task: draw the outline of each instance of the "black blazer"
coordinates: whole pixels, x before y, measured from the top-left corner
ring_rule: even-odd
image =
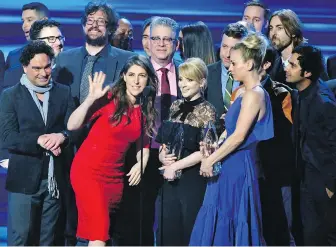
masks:
[[[333,55],[329,57],[328,56],[327,63],[327,69],[328,75],[330,79],[336,79],[336,54],[334,55]]]
[[[3,82],[4,84],[4,80],[5,66],[5,61],[3,52],[0,49],[0,91],[1,93]]]
[[[82,74],[82,62],[84,58],[83,47],[80,47],[72,49],[63,52],[58,55],[55,60],[55,67],[52,74],[53,80],[59,83],[71,86],[71,92],[73,97],[75,101],[76,106],[79,106],[79,100],[80,86]],[[106,72],[106,84],[116,81],[119,77],[119,75],[128,58],[136,54],[131,52],[122,50],[108,45],[108,51],[107,68],[109,68]]]
[[[22,75],[24,73],[23,68],[20,62],[20,57],[22,53],[24,46],[22,47],[9,52],[8,56],[7,56],[5,68],[4,81],[1,85],[0,91],[12,86],[13,86],[19,82]]]
[[[32,97],[27,88],[20,84],[14,86],[3,91],[0,100],[0,135],[2,146],[10,152],[9,162],[9,166],[7,174],[6,189],[12,192],[28,194],[36,193],[39,187],[41,177],[43,158],[45,154],[44,150],[37,144],[37,140],[40,135],[51,133],[58,133],[66,129],[68,119],[75,107],[70,91],[69,87],[55,83],[50,92],[48,115],[46,126],[44,123],[41,115]],[[64,167],[63,155],[55,158],[55,172],[56,180],[60,185],[65,182],[63,178],[63,165]]]
[[[205,99],[209,102],[215,107],[216,111],[216,117],[217,119],[221,117],[224,113],[224,104],[222,92],[222,83],[221,81],[222,65],[221,61],[220,61],[213,64],[208,65],[207,90],[206,88],[205,95]]]
[[[300,139],[300,143],[297,144],[301,151],[302,160],[303,164],[308,164],[313,167],[315,172],[319,174],[324,183],[327,188],[334,192],[336,191],[336,102],[335,97],[326,84],[320,81],[314,83],[306,89],[308,93],[303,98],[300,93],[301,103],[300,110],[304,119],[300,119],[302,131],[302,135]],[[297,128],[297,114],[294,113],[298,110],[295,109],[293,114],[294,118],[294,132]],[[299,162],[296,166],[302,167]],[[295,98],[297,98],[297,94],[294,94]]]

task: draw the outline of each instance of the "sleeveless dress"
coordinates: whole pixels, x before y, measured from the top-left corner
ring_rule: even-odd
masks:
[[[97,119],[93,125],[87,137],[76,154],[71,169],[71,181],[75,194],[78,213],[78,220],[77,237],[88,240],[98,240],[105,241],[109,239],[109,232],[110,220],[109,213],[117,207],[122,198],[124,170],[123,170],[125,154],[130,144],[138,140],[141,132],[140,119],[140,107],[134,108],[130,108],[126,114],[122,118],[120,123],[116,126],[111,123],[109,118],[114,112],[116,107],[114,101],[112,101],[94,114],[90,119]],[[127,115],[131,119],[128,125]],[[144,147],[149,146],[148,141]]]
[[[245,140],[236,150],[226,157],[222,163],[222,168],[219,176],[211,178],[208,182],[203,204],[198,214],[193,230],[190,241],[190,245],[208,246],[212,245],[219,246],[255,246],[266,245],[262,233],[261,208],[258,183],[257,158],[256,148],[259,141],[270,139],[274,136],[272,110],[269,96],[264,89],[265,97],[266,109],[264,117],[253,124]],[[230,136],[234,132],[241,107],[242,96],[234,101],[225,117],[227,136]]]

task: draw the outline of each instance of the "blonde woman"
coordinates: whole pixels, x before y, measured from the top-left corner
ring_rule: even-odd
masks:
[[[202,132],[209,122],[215,121],[215,109],[211,104],[204,100],[202,93],[206,86],[207,68],[204,62],[198,58],[190,58],[179,66],[179,80],[178,84],[182,93],[183,99],[175,101],[171,106],[169,120],[164,122],[159,130],[157,141],[162,144],[160,152],[159,158],[163,165],[161,169],[165,181],[162,187],[158,200],[158,214],[157,245],[173,246],[177,245],[182,246],[188,245],[191,233],[196,217],[198,211],[202,203],[206,186],[206,178],[199,176],[200,163],[202,158],[199,144],[202,138]]]
[[[273,138],[273,121],[271,104],[268,94],[261,86],[259,73],[261,64],[266,51],[267,41],[261,34],[250,34],[234,46],[230,54],[231,63],[229,70],[236,81],[241,81],[244,86],[244,92],[236,98],[225,117],[227,137],[223,144],[213,153],[202,161],[200,172],[202,176],[213,177],[213,166],[219,161],[223,161],[220,176],[209,180],[202,208],[198,214],[189,245],[243,246],[260,245],[265,244],[262,234],[261,213],[256,164],[256,146],[259,141]]]

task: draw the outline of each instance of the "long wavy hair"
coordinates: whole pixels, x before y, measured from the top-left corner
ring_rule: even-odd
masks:
[[[156,91],[148,95],[142,106],[140,106],[145,118],[145,131],[148,136],[153,136],[155,133],[155,121],[157,114],[154,104],[158,82],[158,79],[155,71],[150,61],[147,57],[140,55],[135,55],[128,59],[120,73],[120,76],[118,80],[113,86],[111,90],[112,95],[111,100],[115,100],[116,104],[116,110],[112,116],[111,116],[109,120],[117,125],[121,122],[122,117],[126,114],[128,120],[127,124],[130,124],[130,119],[127,113],[133,106],[132,102],[128,98],[126,91],[126,83],[124,79],[124,76],[133,65],[141,66],[146,72],[148,76],[147,86],[152,86]]]

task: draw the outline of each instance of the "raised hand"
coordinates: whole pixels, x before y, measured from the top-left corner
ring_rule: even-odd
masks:
[[[106,76],[101,70],[99,73],[95,72],[93,79],[90,74],[89,77],[89,84],[90,88],[89,89],[89,93],[88,98],[90,98],[94,100],[98,99],[105,95],[110,88],[110,86],[105,86],[103,89],[103,85],[105,81]]]

